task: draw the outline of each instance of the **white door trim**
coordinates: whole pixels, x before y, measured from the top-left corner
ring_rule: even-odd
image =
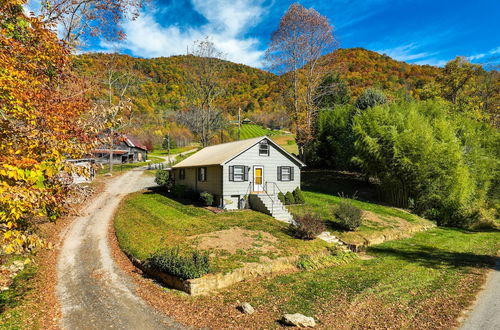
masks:
[[[260,166],[253,166],[253,191],[258,192],[263,192],[264,190],[264,166]],[[256,175],[256,169],[260,169],[259,168],[261,169],[261,173],[262,173],[261,177],[260,184],[257,184]]]

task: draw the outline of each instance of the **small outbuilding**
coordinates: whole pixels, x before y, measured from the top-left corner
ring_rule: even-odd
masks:
[[[282,148],[268,137],[264,136],[256,138],[226,143],[207,147],[173,166],[172,170],[175,185],[181,185],[186,186],[198,192],[206,191],[214,195],[214,199],[220,208],[231,210],[243,208],[249,204],[252,208],[272,215],[279,220],[291,221],[291,217],[277,197],[278,193],[291,192],[300,187],[300,171],[305,164]]]

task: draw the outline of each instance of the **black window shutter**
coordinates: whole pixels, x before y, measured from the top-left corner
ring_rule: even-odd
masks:
[[[293,181],[294,179],[294,167],[290,167],[290,181]]]
[[[282,180],[282,176],[281,171],[282,167],[280,166],[278,166],[277,171],[277,180],[280,181]]]
[[[244,166],[244,181],[248,181],[248,176],[250,168],[251,167]]]
[[[229,166],[229,181],[234,181],[234,166]]]

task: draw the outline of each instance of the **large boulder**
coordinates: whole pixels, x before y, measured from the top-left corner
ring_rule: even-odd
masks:
[[[284,325],[302,327],[315,327],[316,325],[314,318],[310,317],[308,317],[299,313],[294,313],[296,314],[286,314],[282,317],[281,321]]]

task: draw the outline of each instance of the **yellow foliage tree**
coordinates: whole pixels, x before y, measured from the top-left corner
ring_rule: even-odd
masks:
[[[95,140],[95,134],[99,128],[88,124],[82,115],[89,107],[88,101],[81,95],[86,86],[70,72],[70,51],[45,24],[37,18],[25,16],[22,6],[25,0],[7,0],[0,3],[0,255],[29,252],[44,244],[33,229],[33,223],[45,219],[54,220],[67,210],[67,198],[72,192],[71,175],[76,169],[65,160],[69,158],[79,158],[88,152]]]

